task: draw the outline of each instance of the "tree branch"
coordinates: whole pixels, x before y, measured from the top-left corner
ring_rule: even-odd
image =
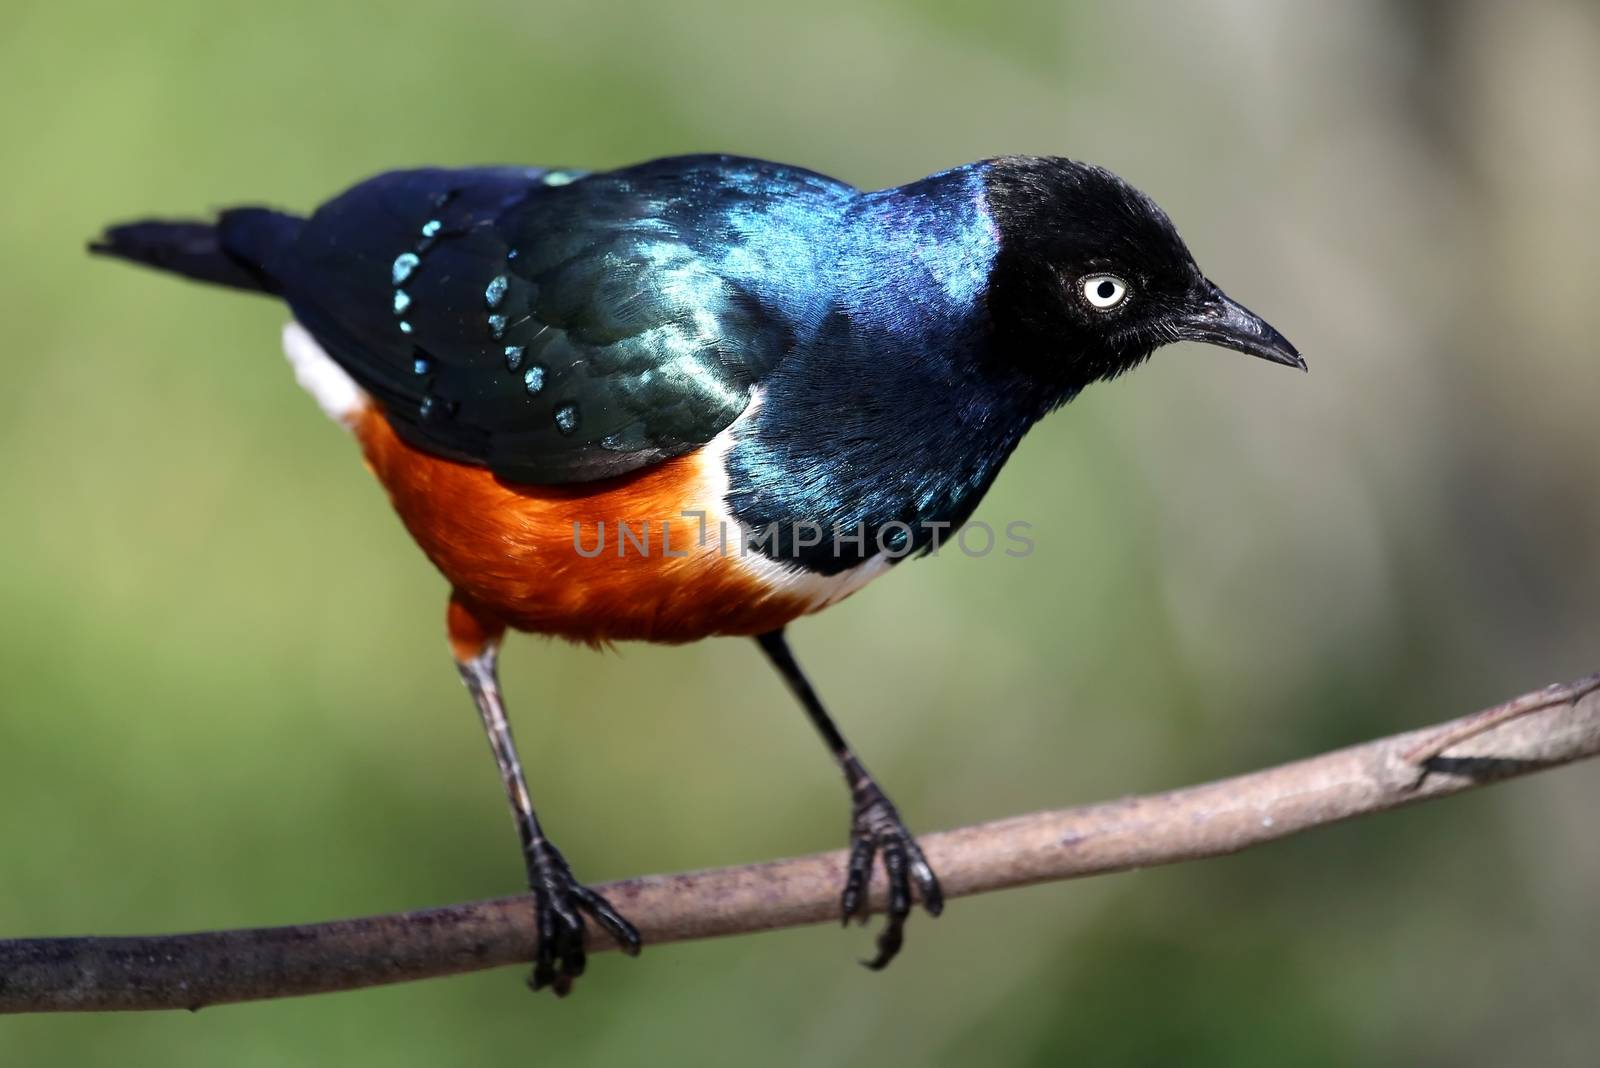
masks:
[[[1448,794],[1600,754],[1600,678],[1599,673],[1572,684],[1548,687],[1474,715],[1246,775],[1165,793],[1011,818],[921,838],[948,897],[1231,853],[1318,826]],[[312,925],[157,936],[0,940],[0,1013],[171,1009],[360,988],[527,962],[534,954],[535,924],[530,897],[520,897]],[[631,879],[598,888],[638,927],[648,946],[836,920],[845,854],[837,852],[726,869]],[[882,909],[882,876],[873,887],[873,910]],[[591,931],[595,950],[616,947]]]

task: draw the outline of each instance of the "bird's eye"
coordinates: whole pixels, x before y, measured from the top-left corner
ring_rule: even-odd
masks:
[[[1127,298],[1127,285],[1116,276],[1105,274],[1087,276],[1082,282],[1082,290],[1084,297],[1093,308],[1107,310],[1120,305]]]

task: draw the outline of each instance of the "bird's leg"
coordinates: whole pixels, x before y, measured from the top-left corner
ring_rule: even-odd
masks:
[[[822,705],[788,647],[782,628],[759,636],[758,643],[785,680],[841,767],[852,798],[851,846],[841,908],[845,924],[854,916],[866,921],[869,884],[875,855],[882,855],[888,885],[887,924],[877,940],[877,957],[863,963],[874,971],[885,967],[901,949],[904,924],[911,910],[913,884],[925,909],[934,917],[942,913],[943,897],[937,878],[890,800],[852,751]]]
[[[460,674],[475,702],[506,790],[521,843],[529,885],[536,903],[538,940],[535,963],[528,983],[535,991],[549,986],[557,996],[565,996],[585,969],[583,914],[593,918],[630,956],[638,954],[641,943],[638,933],[603,897],[577,882],[560,852],[547,839],[536,816],[501,698],[497,674],[497,654],[504,628],[485,625],[456,599],[452,599],[449,612],[450,641]]]

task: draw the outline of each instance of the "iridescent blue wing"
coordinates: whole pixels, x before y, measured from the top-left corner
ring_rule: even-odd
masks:
[[[424,449],[487,466],[511,482],[560,483],[612,477],[696,448],[728,426],[748,405],[754,385],[793,345],[792,309],[759,297],[728,263],[765,205],[787,192],[781,182],[751,180],[752,161],[697,157],[597,175],[512,168],[396,172],[367,181],[319,209],[274,268],[297,318],[384,408],[400,435]],[[800,188],[832,206],[849,189],[800,171]]]

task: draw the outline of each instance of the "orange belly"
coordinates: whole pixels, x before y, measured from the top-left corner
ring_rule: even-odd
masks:
[[[706,469],[721,460],[705,451],[685,455],[620,478],[558,487],[505,484],[484,468],[448,461],[402,442],[378,407],[369,404],[352,422],[368,462],[415,541],[452,584],[458,600],[483,622],[593,643],[615,640],[690,641],[713,635],[751,635],[773,630],[819,605],[768,580],[716,537],[714,517],[709,538],[684,512],[721,513],[720,474]],[[639,549],[641,522],[650,526],[648,551]],[[627,523],[634,539],[621,539],[619,523]],[[662,524],[666,522],[671,539],[663,545]]]

